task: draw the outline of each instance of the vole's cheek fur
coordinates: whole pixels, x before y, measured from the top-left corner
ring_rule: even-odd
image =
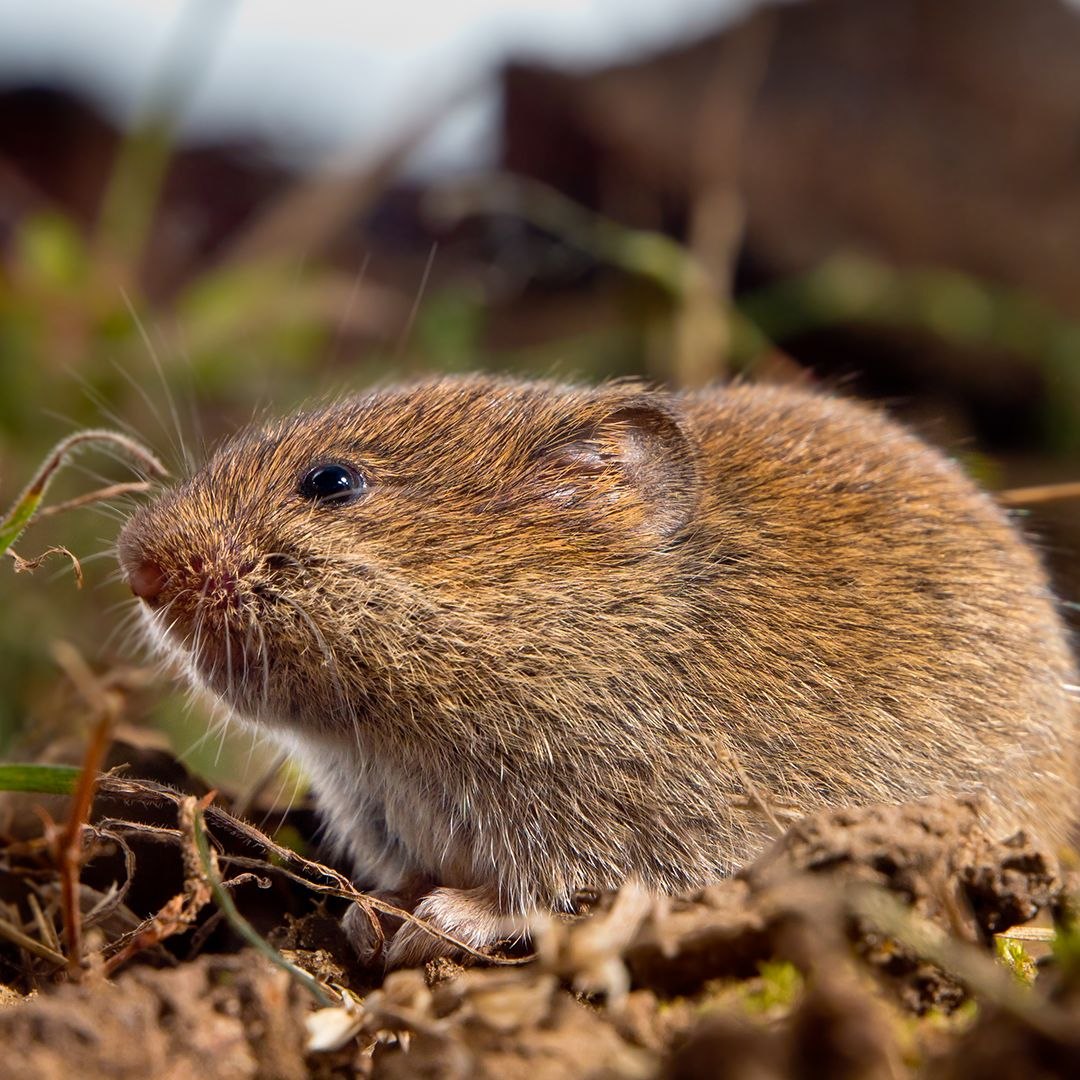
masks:
[[[331,833],[366,886],[413,901],[436,885],[423,911],[477,945],[536,909],[565,908],[575,890],[637,880],[660,892],[693,888],[728,873],[768,841],[771,817],[828,805],[985,790],[999,825],[1026,824],[1058,842],[1075,820],[1077,708],[1065,687],[1077,682],[1069,645],[1038,559],[996,506],[943,457],[868,408],[796,391],[746,387],[673,398],[622,384],[593,390],[474,377],[375,392],[244,434],[221,449],[201,472],[132,518],[120,537],[121,561],[163,645],[242,716],[286,741],[307,765]],[[322,504],[302,494],[305,474],[337,462],[363,481],[347,502]],[[412,934],[393,955],[413,961],[425,953]]]

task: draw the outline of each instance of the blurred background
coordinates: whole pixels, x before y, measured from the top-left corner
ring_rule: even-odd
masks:
[[[78,427],[128,425],[181,472],[180,433],[195,455],[263,409],[283,410],[320,393],[423,372],[485,369],[593,380],[630,374],[679,388],[730,378],[807,382],[880,402],[960,460],[991,489],[1080,480],[1080,8],[1059,0],[568,0],[369,5],[343,0],[0,0],[0,504],[13,500],[53,442]],[[60,563],[0,582],[0,753],[24,757],[79,731],[83,707],[53,660],[53,642],[67,640],[100,672],[145,661],[122,629],[129,602],[113,571],[117,513],[104,508],[79,510],[36,525],[17,545],[24,556],[61,543],[85,561],[85,590]],[[243,741],[202,740],[206,708],[153,685],[132,694],[127,720],[156,731],[211,781],[241,786],[266,767]],[[1023,524],[1040,537],[1065,601],[1080,600],[1080,502],[1032,500]],[[56,487],[55,500],[125,476],[121,466],[87,453]]]

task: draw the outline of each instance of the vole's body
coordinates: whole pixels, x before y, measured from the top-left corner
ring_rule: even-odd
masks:
[[[244,434],[218,452],[202,472],[138,513],[120,537],[121,560],[169,641],[189,657],[195,675],[246,717],[290,743],[310,772],[332,834],[354,859],[359,882],[391,893],[442,886],[423,910],[477,943],[496,933],[497,916],[563,906],[577,888],[613,887],[632,877],[663,893],[698,886],[731,871],[766,842],[771,826],[761,805],[794,810],[985,789],[1004,825],[1026,822],[1051,841],[1063,838],[1074,816],[1078,712],[1066,686],[1077,682],[1066,636],[1037,558],[990,499],[938,453],[878,414],[844,401],[787,390],[743,387],[673,398],[619,385],[593,390],[472,377],[375,392]],[[369,486],[354,502],[318,506],[299,492],[306,470],[338,460],[355,466]]]

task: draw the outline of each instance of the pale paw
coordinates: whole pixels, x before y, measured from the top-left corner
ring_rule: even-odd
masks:
[[[462,890],[439,887],[423,898],[413,911],[415,916],[474,950],[481,951],[505,939],[525,933],[524,920],[504,913],[500,908],[495,893],[485,888]],[[412,922],[405,922],[390,940],[386,952],[386,967],[390,968],[422,966],[431,960],[444,956],[459,958],[466,954],[466,950]]]

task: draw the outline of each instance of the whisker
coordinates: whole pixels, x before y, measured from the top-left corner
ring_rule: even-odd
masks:
[[[319,627],[299,602],[274,590],[268,589],[263,592],[268,598],[284,604],[294,610],[311,631],[322,653],[334,685],[335,692],[346,720],[349,721],[357,742],[357,748],[361,749],[358,724],[355,709],[349,698],[340,671],[340,667],[336,656]]]
[[[109,424],[119,429],[135,440],[141,442],[145,441],[140,433],[130,421],[125,419],[109,406],[106,400],[88,378],[75,368],[69,365],[65,369],[65,373],[77,383],[87,400]],[[73,431],[84,426],[73,418],[63,413],[50,409],[44,409],[43,414],[65,422]]]
[[[246,784],[244,788],[234,800],[230,809],[233,814],[239,817],[246,815],[258,796],[267,786],[287,759],[287,753],[282,747],[276,747],[269,764],[264,767],[254,779]],[[255,749],[265,747],[265,740],[260,734],[252,732],[247,767],[249,772],[251,767],[251,759]]]
[[[173,449],[191,472],[194,468],[194,461],[187,448],[177,412],[158,351],[154,345],[147,329],[125,289],[120,288],[121,297],[143,341],[165,394],[175,434],[170,434],[169,430],[156,407],[145,390],[122,368],[117,368],[121,375],[125,377],[151,410],[165,434],[174,442]]]
[[[252,619],[259,636],[259,654],[262,665],[262,688],[261,703],[264,711],[268,709],[269,703],[270,676],[269,659],[265,633],[258,618],[253,614]]]
[[[328,358],[331,366],[337,360],[350,318],[370,261],[370,252],[366,252],[360,266],[354,278],[346,306],[340,317],[332,346]]]
[[[271,817],[275,812],[273,808],[280,800],[287,784],[291,783],[293,789],[288,802],[284,809],[277,812],[279,823],[283,822],[291,811],[300,793],[300,785],[295,783],[295,778],[290,776],[282,767],[288,759],[283,756],[282,764],[278,768],[282,775],[276,794],[259,827],[264,832]]]
[[[115,623],[102,642],[98,650],[101,655],[107,654],[121,634],[131,635],[141,629],[141,618],[137,600],[133,603],[129,598],[106,609],[106,615],[110,616],[123,607],[128,607],[127,611],[120,620]],[[126,654],[135,650],[126,648],[122,650]]]
[[[174,324],[177,334],[182,339],[174,347],[174,354],[183,361],[183,369],[186,377],[185,396],[187,403],[187,417],[197,448],[201,451],[200,459],[205,460],[208,455],[208,447],[201,415],[197,407],[197,396],[196,373],[185,337],[182,323],[178,319]],[[189,459],[189,469],[194,472],[194,463]],[[170,404],[174,403],[175,398],[169,397]],[[175,404],[171,405],[175,414]]]
[[[405,352],[430,276],[438,247],[438,242],[433,242],[431,246],[418,289],[405,324],[401,332],[395,352],[396,359],[400,359]]]

